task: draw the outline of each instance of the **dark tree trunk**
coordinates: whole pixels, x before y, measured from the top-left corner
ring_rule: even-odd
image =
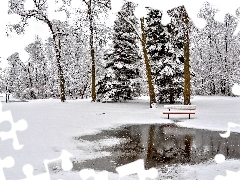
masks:
[[[30,72],[30,68],[29,70],[30,66],[30,62],[29,61],[27,70],[28,72],[29,78],[30,88],[34,87],[33,86],[31,77]]]
[[[174,104],[175,100],[174,102],[174,94],[173,83],[173,79],[172,81],[173,77],[168,77],[168,81],[170,86],[169,91],[170,97],[169,95],[169,100],[170,104]]]
[[[150,62],[149,58],[148,57],[146,46],[146,35],[144,25],[144,18],[140,18],[141,23],[142,39],[141,38],[142,49],[144,57],[146,69],[146,73],[148,81],[149,94],[150,98],[150,108],[152,108],[152,106],[155,102],[156,104],[156,99],[155,95],[154,88],[152,81],[151,69]]]
[[[92,97],[92,102],[95,102],[96,101],[96,97],[95,82],[95,75],[96,77],[95,70],[95,53],[93,43],[93,19],[92,10],[91,3],[92,5],[92,0],[90,0],[89,3],[88,8],[88,12],[90,27],[90,47],[91,61],[91,65],[92,81],[92,85],[91,89]]]
[[[58,72],[60,87],[60,94],[61,102],[65,102],[66,101],[65,92],[65,82],[63,74],[63,71],[61,65],[61,44],[60,37],[61,35],[59,34],[57,35],[58,32],[54,32],[53,27],[50,21],[48,20],[46,20],[49,28],[50,28],[52,35],[54,43],[54,49],[56,54],[56,58],[57,62]]]
[[[186,12],[184,12],[184,19],[185,27],[186,27],[184,31],[185,31],[184,34],[184,105],[186,105],[190,104],[190,92],[191,94],[190,87],[190,79],[189,56],[190,56],[189,49],[189,20],[188,16]]]
[[[57,63],[59,77],[60,85],[60,92],[61,102],[65,102],[66,99],[65,94],[65,82],[63,74],[63,72],[60,61],[61,61],[61,51],[60,53],[61,46],[59,37],[57,40],[56,38],[56,36],[54,42],[56,43],[55,46],[56,55]]]

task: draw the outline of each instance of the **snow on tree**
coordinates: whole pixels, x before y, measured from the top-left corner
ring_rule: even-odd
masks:
[[[87,49],[88,43],[88,37],[85,35],[83,30],[78,28],[78,30],[75,29],[75,27],[70,27],[69,31],[69,35],[62,39],[62,41],[63,47],[62,45],[63,54],[62,52],[63,61],[65,65],[63,67],[64,71],[64,75],[66,82],[66,94],[70,99],[83,98],[91,95],[89,93],[90,91],[90,76],[91,78],[89,61],[88,60],[90,56],[88,47]]]
[[[103,17],[107,15],[109,10],[111,9],[111,1],[109,0],[82,0],[82,1],[87,8],[86,11],[87,17],[86,21],[88,22],[89,32],[90,30],[89,39],[89,45],[91,60],[91,90],[92,102],[95,102],[96,100],[96,89],[95,91],[96,81],[96,43],[103,40],[102,38],[98,39],[99,36],[97,35],[100,29],[101,32],[101,24],[99,27],[99,23],[105,19]]]
[[[150,58],[153,79],[155,85],[156,95],[159,102],[164,102],[173,103],[182,95],[183,89],[183,65],[181,61],[183,58],[183,43],[178,41],[180,40],[176,38],[173,42],[173,36],[178,34],[173,34],[174,30],[174,24],[170,23],[165,26],[163,26],[161,22],[162,16],[162,12],[159,10],[148,8],[149,11],[146,18],[147,28],[146,32],[147,36],[147,47]]]
[[[152,80],[151,68],[147,50],[146,45],[146,37],[145,24],[144,17],[140,18],[140,23],[141,35],[138,31],[138,27],[131,22],[126,15],[121,12],[118,12],[122,19],[133,28],[139,40],[140,40],[142,51],[145,66],[146,78],[147,76],[148,91],[150,102],[150,108],[155,107],[156,107],[156,100],[154,88]],[[146,80],[145,81],[142,77],[141,84],[141,86],[143,86],[141,89],[143,89],[140,91],[144,92],[145,87],[143,85]],[[143,64],[140,60],[140,67],[142,70]],[[140,70],[140,75],[142,74]]]
[[[4,68],[3,70],[0,66],[0,91],[1,93],[5,91],[5,86],[4,83],[5,85],[4,79],[4,75],[5,77],[4,72]],[[1,63],[1,56],[0,58],[0,65]]]
[[[60,94],[58,72],[58,68],[57,68],[55,52],[54,47],[54,43],[52,38],[48,38],[43,45],[45,57],[46,59],[46,65],[47,83],[46,81],[47,86],[46,93],[48,98],[59,98]]]
[[[27,66],[27,70],[29,74],[30,80],[30,85],[32,89],[31,94],[36,98],[44,98],[48,97],[46,93],[47,93],[48,86],[47,82],[49,77],[47,71],[47,61],[45,56],[43,44],[41,39],[37,36],[36,35],[34,42],[28,45],[25,49],[29,54],[30,57],[26,65]]]
[[[6,89],[10,90],[14,97],[21,98],[26,98],[21,95],[25,94],[23,92],[27,90],[30,86],[30,83],[28,74],[27,69],[23,62],[21,61],[19,57],[19,53],[15,53],[10,56],[7,59],[10,66],[7,73],[8,73],[6,79]]]
[[[118,101],[122,99],[131,99],[136,96],[139,96],[139,84],[140,72],[139,67],[141,58],[139,54],[139,48],[137,42],[138,41],[136,33],[132,26],[123,19],[119,14],[114,22],[113,43],[113,48],[111,53],[105,55],[106,65],[107,72],[103,79],[99,81],[98,95],[99,99],[103,100],[109,100]],[[122,7],[121,12],[135,25],[137,24],[137,20],[134,14],[135,4],[131,2],[125,2]]]
[[[190,75],[190,38],[189,40],[190,29],[192,24],[189,17],[187,12],[184,6],[180,6],[167,11],[171,18],[171,24],[173,25],[172,38],[173,46],[175,50],[176,56],[180,61],[184,62],[184,92],[183,90],[184,104],[186,105],[191,104],[190,100],[191,90],[191,83],[190,85],[191,80]],[[182,43],[183,45],[183,51],[181,49]],[[182,58],[182,53],[180,52],[183,52],[183,57]]]
[[[61,64],[61,38],[65,35],[64,30],[62,26],[63,23],[58,20],[53,20],[51,21],[48,16],[48,2],[45,0],[32,0],[34,7],[30,10],[25,9],[24,4],[25,4],[25,0],[9,0],[9,9],[8,13],[11,14],[16,14],[20,16],[21,20],[18,24],[8,25],[9,30],[11,31],[15,31],[19,34],[24,33],[25,29],[29,22],[28,19],[32,18],[47,25],[48,26],[52,36],[54,44],[54,48],[55,52],[57,68],[58,68],[59,85],[61,101],[63,102],[66,100],[65,93],[65,82],[63,74],[63,72]],[[62,7],[57,11],[65,11],[68,16],[67,10]],[[65,2],[64,5],[66,4]]]
[[[225,95],[227,96],[232,95],[231,90],[232,85],[237,82],[239,72],[238,59],[240,53],[239,48],[239,42],[238,35],[234,35],[237,25],[237,18],[229,14],[226,14],[223,23],[217,21],[213,18],[218,10],[210,4],[206,2],[201,9],[198,16],[205,19],[207,23],[205,27],[201,30],[195,28],[192,34],[193,43],[195,48],[193,50],[193,66],[196,76],[194,84],[195,83],[197,94],[206,95]]]

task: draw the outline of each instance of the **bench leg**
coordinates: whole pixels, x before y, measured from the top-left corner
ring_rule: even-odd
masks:
[[[169,118],[169,113],[168,115],[168,120]]]
[[[189,120],[190,118],[190,113],[189,115]]]

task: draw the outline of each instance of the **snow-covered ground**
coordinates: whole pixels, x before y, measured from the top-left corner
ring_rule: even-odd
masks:
[[[227,131],[227,127],[229,122],[240,124],[240,97],[201,96],[197,96],[192,99],[192,104],[197,105],[196,114],[191,116],[190,120],[187,115],[170,115],[170,120],[167,119],[167,115],[162,115],[163,105],[158,105],[156,109],[150,109],[147,97],[123,103],[91,103],[90,99],[84,100],[69,100],[63,104],[58,100],[53,99],[43,100],[32,100],[28,102],[16,102],[4,103],[4,96],[0,98],[2,102],[2,112],[11,111],[14,122],[24,118],[28,122],[28,127],[25,131],[17,132],[19,142],[25,146],[20,150],[13,149],[12,140],[0,141],[0,160],[8,156],[12,156],[15,161],[15,166],[3,169],[7,180],[14,180],[26,178],[22,171],[22,167],[26,164],[31,164],[34,168],[34,175],[40,174],[46,172],[42,161],[45,159],[53,159],[59,157],[63,148],[73,154],[73,158],[81,161],[92,158],[108,155],[109,154],[99,153],[94,154],[90,152],[82,151],[79,147],[84,146],[73,138],[81,135],[97,133],[102,129],[113,128],[126,124],[174,123],[180,126],[204,129]],[[234,172],[240,171],[240,160],[226,160],[224,163],[218,164],[214,161],[198,165],[179,165],[173,168],[178,170],[178,174],[175,174],[176,179],[187,179],[185,180],[202,179],[207,180],[213,179],[218,175],[226,176],[226,170],[230,170]],[[60,172],[51,174],[51,179],[67,179],[76,180],[80,179],[79,172]],[[11,128],[10,124],[6,121],[0,124],[0,131],[7,131]],[[118,174],[109,173],[109,179],[118,179]],[[231,131],[240,132],[240,127],[231,128]],[[134,176],[128,179],[138,179]],[[167,175],[160,179],[167,179]],[[159,178],[164,176],[159,173]],[[114,141],[107,144],[115,143]]]

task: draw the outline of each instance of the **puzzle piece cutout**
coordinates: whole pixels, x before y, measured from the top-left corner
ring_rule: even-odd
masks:
[[[144,160],[142,159],[140,159],[136,161],[122,166],[116,168],[117,173],[118,171],[119,177],[124,177],[128,175],[135,174],[137,174],[139,179],[140,180],[146,180],[144,179],[149,178],[153,179],[158,177],[158,172],[156,168],[150,168],[149,170],[145,170],[144,165]]]
[[[28,126],[27,122],[23,119],[20,120],[16,122],[14,122],[12,116],[11,111],[5,111],[7,112],[0,111],[0,124],[5,121],[8,121],[11,125],[11,130],[7,132],[0,132],[0,137],[2,141],[9,139],[13,139],[13,147],[15,150],[19,150],[23,148],[23,145],[20,144],[18,140],[18,138],[16,132],[18,131],[22,131],[26,130]],[[2,103],[0,103],[0,109],[2,109]]]
[[[61,160],[61,165],[63,170],[66,171],[70,171],[73,167],[73,165],[70,159],[73,155],[67,151],[66,150],[62,150],[60,157],[57,157],[59,158],[48,160],[46,159],[42,162],[44,162],[44,166],[46,170],[46,172],[38,175],[33,175],[33,170],[34,172],[33,166],[30,164],[28,164],[24,165],[22,169],[24,174],[25,174],[26,178],[21,180],[51,180],[49,170],[48,164],[51,163]]]
[[[15,163],[14,159],[10,156],[7,157],[2,160],[0,158],[0,179],[2,180],[6,180],[3,170],[3,168],[9,168],[13,167]]]
[[[214,159],[217,164],[219,164],[225,162],[225,158],[226,159],[224,155],[222,154],[218,154],[214,156],[216,157]]]
[[[226,138],[228,138],[230,136],[231,128],[240,127],[240,124],[232,123],[233,122],[228,122],[228,128],[226,133],[219,133],[221,137]]]
[[[240,175],[240,171],[236,172],[226,170],[226,176],[219,175],[214,178],[214,180],[239,180]]]
[[[238,84],[234,84],[232,88],[232,92],[233,94],[240,96],[240,86]],[[240,13],[240,10],[239,10],[239,13]],[[239,8],[240,9],[240,8]],[[240,16],[240,15],[239,16]]]
[[[230,136],[231,128],[240,127],[240,124],[229,122],[228,121],[228,125],[227,132],[225,133],[220,133],[220,136],[224,138],[228,138]],[[234,84],[232,88],[232,93],[236,95],[240,95],[240,86],[238,84]]]

